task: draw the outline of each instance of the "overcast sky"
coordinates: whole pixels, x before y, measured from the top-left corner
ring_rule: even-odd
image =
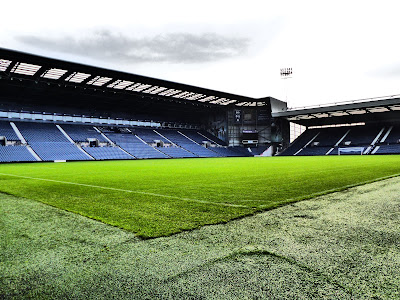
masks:
[[[0,6],[1,13],[0,42],[1,47],[158,78],[256,98],[270,96],[283,100],[287,99],[291,107],[314,105],[358,99],[400,94],[400,1],[360,1],[356,0],[314,1],[300,0],[286,1],[246,1],[226,0],[178,1],[170,0],[150,1],[98,1],[37,1],[4,1]],[[280,76],[280,68],[293,67],[293,77],[284,81]]]

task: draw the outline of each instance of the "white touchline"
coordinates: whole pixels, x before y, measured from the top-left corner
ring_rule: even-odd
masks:
[[[181,200],[201,203],[219,205],[231,207],[235,207],[250,208],[242,205],[231,204],[227,203],[213,202],[195,199],[188,198],[184,198],[176,196],[166,195],[148,192],[131,190],[121,189],[117,188],[100,186],[94,185],[86,184],[71,182],[55,180],[51,179],[39,178],[27,176],[11,174],[4,173],[0,173],[0,175],[10,176],[28,179],[39,180],[67,184],[83,186],[110,190],[119,191],[130,193],[134,193],[160,197],[176,199]]]

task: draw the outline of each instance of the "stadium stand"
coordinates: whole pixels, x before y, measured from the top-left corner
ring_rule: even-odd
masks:
[[[377,146],[377,148],[376,152],[373,153],[376,154],[400,154],[400,145],[396,144],[391,144],[393,145],[381,145]]]
[[[206,138],[205,136],[200,134],[197,130],[193,130],[181,129],[179,131],[186,136],[197,143],[201,145],[205,142],[209,142],[211,143],[210,139]],[[214,142],[213,142],[214,144],[216,143]]]
[[[35,160],[92,160],[115,159],[246,156],[250,153],[245,149],[232,147],[240,145],[241,125],[229,116],[237,109],[251,111],[254,116],[262,116],[257,112],[264,112],[264,120],[270,120],[270,110],[272,103],[283,105],[282,101],[269,97],[257,99],[149,77],[92,66],[0,48],[0,83],[2,90],[0,97],[0,120],[5,123],[0,124],[0,145],[8,141],[6,147],[22,144]],[[258,123],[259,119],[252,119],[251,123],[245,126],[268,126],[268,122]],[[259,144],[270,143],[267,134]],[[158,134],[157,130],[166,135]],[[228,130],[231,126],[234,130]]]
[[[331,148],[332,150],[332,147],[324,147],[314,146],[310,146],[303,149],[296,155],[300,156],[304,156],[321,155],[326,155]]]
[[[301,135],[284,151],[279,155],[296,155],[300,156],[313,155],[339,155],[339,149],[344,154],[400,154],[400,146],[399,142],[400,136],[400,127],[377,124],[375,125],[349,126],[338,127],[316,128],[307,130]]]
[[[29,152],[26,146],[20,145],[9,145],[5,146],[0,146],[0,162],[25,162],[36,161],[36,160],[33,155]]]
[[[144,128],[139,128],[132,128],[131,130],[133,134],[137,135],[141,139],[147,143],[150,144],[156,144],[156,141],[161,141],[164,143],[169,143],[169,141],[154,131],[154,129]]]
[[[40,158],[44,161],[67,160],[90,160],[91,158],[83,153],[83,152],[79,150],[77,146],[68,142],[45,142],[41,141],[39,142],[31,142],[29,143],[32,148]]]
[[[246,156],[250,157],[253,156],[258,155],[264,151],[265,149],[265,147],[260,148],[259,150],[253,147],[254,153],[252,152],[251,148],[247,148],[242,147],[238,146],[234,146],[236,147],[232,147],[228,148],[230,149],[237,153],[237,156]],[[250,149],[250,151],[248,150]]]
[[[374,154],[400,154],[400,125],[390,125],[392,126],[388,126],[388,128],[382,138],[379,142],[376,148],[373,150]]]
[[[176,145],[177,145],[196,156],[201,157],[220,157],[217,153],[202,146],[190,139],[182,133],[180,131],[168,129],[158,129],[157,131],[164,137]],[[186,130],[185,132],[187,133],[190,131]]]
[[[255,147],[243,148],[252,155],[257,156],[255,155],[260,155],[266,150],[270,147],[268,146],[262,146],[258,147]]]
[[[385,134],[382,138],[380,142],[382,143],[391,144],[396,144],[400,142],[400,125],[390,125],[392,126],[387,126],[388,129],[386,133],[384,133],[388,135],[385,138]]]
[[[180,130],[180,132],[197,143],[201,145],[205,142],[210,142],[210,147],[207,149],[215,153],[215,157],[219,156],[221,157],[230,156],[228,157],[243,156],[249,156],[258,155],[253,153],[249,152],[247,148],[239,147],[226,147],[226,143],[209,133],[205,131],[187,130]],[[262,149],[261,153],[266,149]]]
[[[20,140],[9,122],[0,121],[0,136],[4,136],[7,140],[14,141],[20,141]]]
[[[36,161],[35,157],[31,154],[26,145],[22,145],[20,138],[19,138],[9,122],[0,122],[0,137],[2,137],[0,148],[0,162],[15,162],[22,161],[27,162],[32,161]]]
[[[136,136],[128,129],[124,128],[122,129],[116,128],[118,129],[103,129],[102,132],[111,140],[117,145],[121,147],[124,150],[129,153],[136,158],[144,159],[147,158],[167,158],[168,156],[158,151],[148,144],[141,140]]]
[[[65,160],[87,160],[169,158],[251,156],[261,154],[267,147],[249,149],[247,148],[222,146],[220,141],[215,137],[211,140],[210,133],[189,129],[158,129],[138,127],[96,127],[88,125],[72,124],[66,124],[56,125],[51,123],[27,122],[15,122],[16,130],[11,126],[10,122],[1,121],[0,126],[0,137],[5,137],[8,143],[0,147],[0,162],[31,161],[36,161],[35,152],[42,161]],[[363,154],[400,154],[400,125],[387,125],[378,124],[374,125],[332,127],[308,129],[301,135],[284,151],[278,155],[294,155],[298,156],[319,155],[338,155],[340,150],[344,154],[360,154],[360,148]],[[89,140],[97,140],[98,144],[93,146]],[[22,144],[24,138],[27,145]],[[29,147],[34,151],[33,155]]]
[[[289,147],[279,154],[279,155],[284,156],[288,156],[295,155],[304,148],[307,144],[312,142],[313,138],[317,137],[319,133],[320,132],[314,129],[309,129],[311,130],[307,130],[302,134],[295,140],[293,141]]]
[[[382,135],[384,131],[384,127],[380,125],[372,125],[368,126],[363,124],[363,126],[359,126],[343,127],[348,130],[347,133],[338,145],[328,154],[333,155],[339,155],[339,148],[346,150],[348,150],[348,154],[360,154],[360,151],[357,150],[358,148],[363,149],[363,154],[370,154],[375,144]]]
[[[226,142],[223,141],[217,137],[210,133],[204,130],[202,130],[197,132],[198,134],[206,138],[212,142],[218,145],[223,146],[227,146]]]
[[[217,153],[218,154],[223,157],[236,157],[247,156],[251,156],[248,150],[241,148],[239,149],[235,147],[217,146],[213,147],[211,147],[212,151]]]
[[[75,144],[71,143],[57,127],[55,124],[28,122],[15,122],[15,124],[27,142],[32,148],[35,153],[44,161],[65,160],[91,160],[91,158],[79,149]]]
[[[135,128],[133,131],[138,137],[146,143],[152,146],[169,157],[175,158],[179,158],[198,157],[198,156],[176,145],[167,138],[162,135],[155,130],[151,129],[141,128]]]
[[[61,126],[69,136],[72,139],[81,146],[82,149],[86,152],[92,157],[97,160],[129,159],[133,159],[133,157],[114,145],[111,144],[100,132],[96,130],[94,126],[66,124]],[[97,141],[94,146],[90,144],[91,139]]]
[[[372,145],[373,142],[376,137],[380,137],[378,135],[382,131],[383,133],[383,126],[369,126],[363,125],[365,126],[358,126],[348,127],[349,131],[349,132],[343,140],[340,145],[345,146],[367,146]]]
[[[111,160],[128,159],[132,159],[134,158],[123,151],[118,147],[106,146],[103,147],[82,147],[82,149],[95,159],[98,160]]]
[[[162,147],[158,147],[158,149],[167,155],[173,158],[188,158],[199,157],[194,154],[189,152],[181,147],[169,144],[164,144],[164,146]]]
[[[329,128],[317,129],[314,131],[318,133],[312,141],[299,152],[298,151],[297,155],[302,156],[319,155],[323,155],[330,154],[334,149],[337,143],[346,135],[349,130],[347,127],[333,127]]]
[[[103,137],[99,132],[95,130],[93,126],[79,125],[65,124],[61,124],[63,125],[60,125],[70,137],[70,138],[76,142],[86,142],[91,138],[97,139],[99,142],[103,142],[107,143],[109,141]]]

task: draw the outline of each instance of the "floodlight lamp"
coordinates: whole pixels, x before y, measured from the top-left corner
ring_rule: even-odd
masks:
[[[292,68],[281,68],[280,73],[282,77],[282,78],[286,78],[293,74]]]

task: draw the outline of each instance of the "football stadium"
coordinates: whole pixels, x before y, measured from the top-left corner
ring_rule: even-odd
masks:
[[[87,299],[261,299],[398,299],[400,278],[399,218],[400,168],[400,96],[375,98],[302,108],[288,108],[286,102],[271,97],[253,98],[180,83],[2,48],[0,52],[0,223],[1,233],[0,276],[0,298],[5,299]]]

